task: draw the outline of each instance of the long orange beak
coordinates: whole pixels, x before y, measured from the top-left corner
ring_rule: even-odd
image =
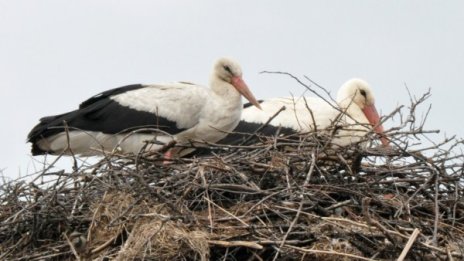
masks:
[[[389,146],[389,141],[385,135],[383,126],[380,123],[380,117],[377,111],[375,106],[372,104],[373,105],[365,106],[363,110],[362,110],[369,122],[374,128],[375,132],[380,135],[380,137],[381,141],[384,146]]]
[[[232,78],[232,85],[236,88],[238,92],[242,95],[251,103],[258,108],[261,109],[261,107],[260,105],[252,93],[249,89],[246,83],[245,83],[241,77],[236,76]]]

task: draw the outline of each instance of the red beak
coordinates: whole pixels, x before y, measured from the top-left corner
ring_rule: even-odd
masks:
[[[377,111],[375,106],[373,104],[371,105],[365,106],[363,110],[362,110],[369,122],[374,128],[375,132],[380,135],[380,137],[381,141],[384,146],[389,146],[389,141],[386,137],[384,133],[384,129],[382,125],[381,123],[380,125],[380,117]]]
[[[243,80],[241,77],[236,76],[232,78],[232,85],[236,88],[238,92],[242,95],[251,103],[258,108],[261,109],[261,107],[260,105],[252,93],[249,89],[247,85]]]

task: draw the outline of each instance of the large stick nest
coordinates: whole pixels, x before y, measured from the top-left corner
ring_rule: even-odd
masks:
[[[206,155],[174,160],[171,164],[163,164],[162,154],[142,153],[136,156],[111,154],[96,164],[79,163],[78,157],[72,171],[56,171],[48,166],[31,178],[2,184],[0,199],[0,260],[19,260],[109,260],[287,260],[462,260],[464,256],[464,181],[463,154],[455,153],[463,141],[452,138],[430,145],[422,144],[433,132],[423,130],[423,121],[416,120],[415,112],[417,105],[424,101],[428,94],[413,101],[405,114],[402,106],[385,118],[400,121],[399,126],[387,131],[392,143],[392,149],[377,148],[374,141],[341,148],[330,146],[330,137],[320,137],[313,133],[283,137],[255,137],[255,143],[239,146],[208,145],[212,151]]]

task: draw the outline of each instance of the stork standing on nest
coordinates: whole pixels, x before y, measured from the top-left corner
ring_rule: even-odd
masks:
[[[215,63],[210,80],[210,89],[190,83],[159,84],[149,85],[136,84],[113,89],[103,92],[81,103],[78,109],[67,113],[41,118],[39,124],[32,129],[28,136],[28,141],[32,143],[32,155],[51,154],[78,154],[86,156],[99,155],[103,151],[112,151],[116,149],[123,153],[137,153],[145,146],[147,141],[156,139],[155,143],[148,145],[147,150],[158,150],[174,139],[178,143],[187,143],[191,141],[206,142],[215,142],[223,138],[236,127],[240,120],[242,109],[241,94],[259,109],[260,106],[242,78],[242,70],[238,63],[230,59],[222,58]],[[166,156],[171,157],[170,150]]]
[[[379,135],[383,145],[386,146],[390,143],[384,134],[384,129],[380,121],[380,117],[375,106],[375,101],[373,92],[368,83],[360,79],[351,79],[342,85],[337,94],[336,104],[332,104],[320,98],[312,97],[278,98],[273,98],[259,102],[263,110],[258,110],[246,104],[239,125],[235,128],[234,132],[239,133],[254,133],[260,128],[258,133],[262,135],[269,136],[275,135],[278,131],[282,134],[303,133],[314,131],[327,131],[331,129],[336,131],[335,135],[331,142],[337,145],[343,146],[360,141],[369,131],[373,131]],[[219,142],[225,144],[238,144],[247,136],[238,134],[231,134]],[[272,118],[284,105],[285,109]],[[271,119],[267,126],[262,126]]]

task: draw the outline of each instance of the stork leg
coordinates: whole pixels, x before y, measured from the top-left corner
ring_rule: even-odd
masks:
[[[172,149],[169,149],[169,150],[165,152],[163,157],[164,157],[163,165],[167,165],[172,163],[173,154]]]

